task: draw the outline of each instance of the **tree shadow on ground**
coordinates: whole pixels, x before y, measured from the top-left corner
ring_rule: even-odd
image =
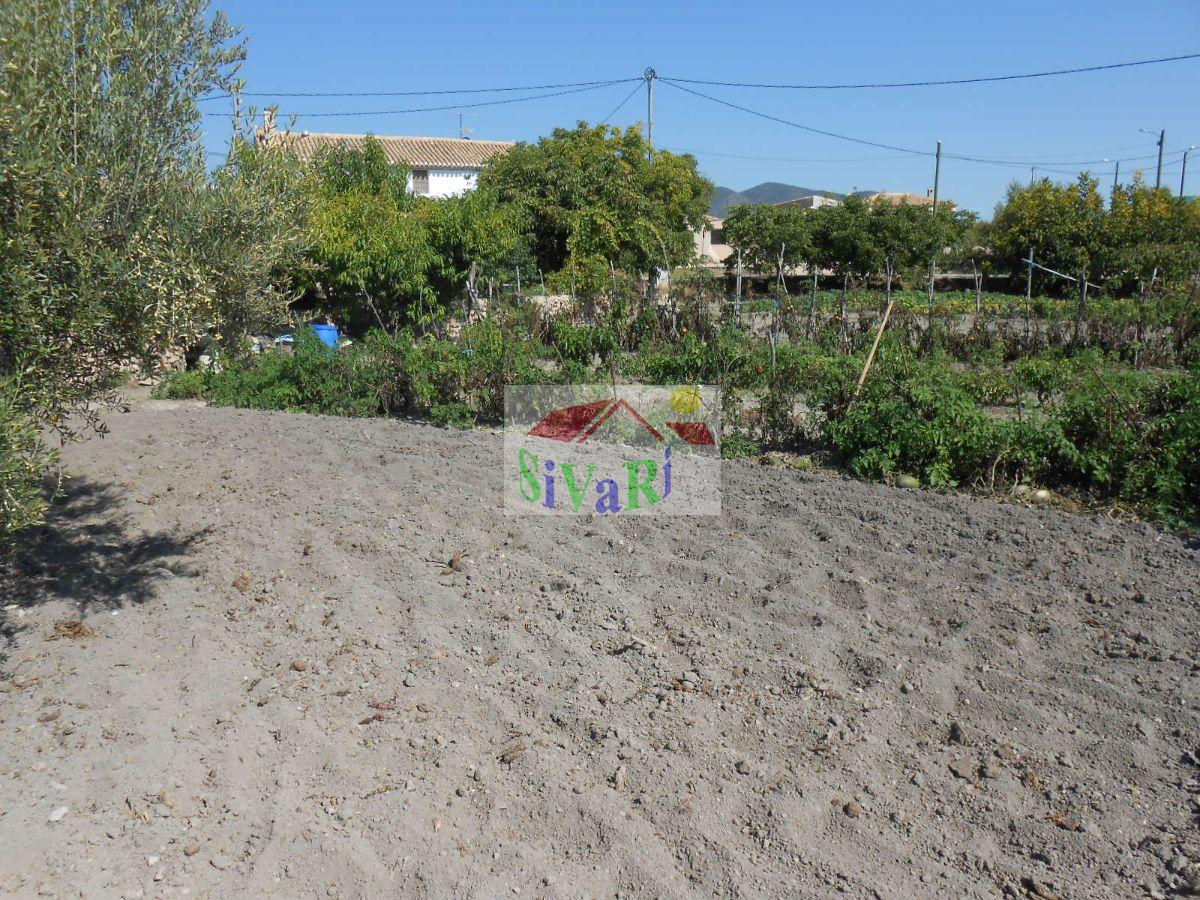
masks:
[[[22,626],[16,612],[55,600],[72,604],[77,620],[97,611],[143,603],[154,596],[155,586],[166,579],[194,574],[187,565],[187,555],[206,532],[182,533],[178,531],[141,532],[119,508],[128,500],[127,488],[76,477],[66,482],[63,496],[53,506],[45,524],[25,530],[19,535],[13,560],[0,566],[0,653],[0,670]]]

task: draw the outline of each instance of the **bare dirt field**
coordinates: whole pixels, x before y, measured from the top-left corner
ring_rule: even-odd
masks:
[[[718,519],[510,517],[500,511],[500,436],[492,431],[454,432],[399,421],[334,419],[137,400],[109,418],[112,435],[67,448],[68,495],[48,526],[27,534],[16,574],[4,578],[0,677],[0,893],[70,897],[783,897],[1134,897],[1192,891],[1200,884],[1200,552],[1193,541],[1143,525],[733,462],[724,467],[724,513]]]

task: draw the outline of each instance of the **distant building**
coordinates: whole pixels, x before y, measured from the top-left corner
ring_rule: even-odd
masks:
[[[409,166],[409,189],[416,194],[435,198],[455,196],[474,189],[479,174],[492,158],[511,149],[515,142],[435,137],[375,136],[390,163]],[[312,160],[324,147],[337,146],[361,148],[367,136],[360,134],[336,134],[274,130],[272,118],[267,117],[265,127],[258,132],[257,139],[269,145],[289,146],[301,160]]]
[[[879,192],[865,196],[867,203],[905,203],[915,206],[932,206],[933,202],[932,192],[925,195],[901,192]],[[954,201],[939,197],[939,205],[956,206]]]
[[[724,219],[709,215],[705,215],[705,226],[693,234],[696,251],[706,266],[715,267],[723,267],[726,259],[734,252],[726,242],[724,232]]]
[[[841,206],[841,201],[835,198],[829,197],[822,195],[807,195],[790,200],[781,202],[775,205],[782,207],[797,207],[814,209],[826,206]]]

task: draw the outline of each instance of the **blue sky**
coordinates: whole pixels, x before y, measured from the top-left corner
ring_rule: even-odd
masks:
[[[1094,0],[907,2],[887,0],[817,4],[789,2],[589,3],[453,0],[430,3],[228,0],[214,4],[245,30],[250,52],[243,73],[249,91],[415,91],[565,83],[637,77],[650,65],[662,76],[738,82],[827,83],[927,80],[1067,68],[1200,52],[1200,1],[1146,0],[1135,5]],[[1123,158],[1122,177],[1141,166],[1152,179],[1155,153],[1154,138],[1138,129],[1167,129],[1165,183],[1178,189],[1181,150],[1200,141],[1200,59],[1139,68],[997,84],[862,91],[788,91],[691,85],[699,91],[791,121],[877,142],[932,151],[940,138],[945,153],[1023,161],[1016,167],[945,160],[940,193],[988,217],[1010,181],[1030,178],[1027,161],[1042,160],[1044,169],[1075,170],[1077,161]],[[718,184],[741,190],[766,180],[830,190],[879,189],[924,193],[933,183],[933,161],[812,134],[711,103],[659,81],[655,90],[655,143],[696,154],[703,172]],[[557,126],[602,119],[631,92],[632,82],[540,100],[463,110],[476,138],[533,140]],[[456,136],[459,118],[450,111],[334,117],[301,116],[296,127],[311,131]],[[437,97],[278,98],[282,113],[355,112],[471,103],[520,93]],[[645,119],[645,90],[631,98],[610,121],[626,126]],[[223,120],[209,117],[205,141],[213,152],[224,147],[229,131]],[[1188,193],[1200,193],[1199,150],[1189,162]],[[1111,184],[1111,162],[1090,167]],[[203,104],[213,113],[227,109],[227,100]]]

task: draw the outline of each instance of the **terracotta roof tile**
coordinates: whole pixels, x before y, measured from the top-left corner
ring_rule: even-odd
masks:
[[[390,163],[403,163],[411,167],[479,169],[486,165],[491,158],[512,148],[515,142],[434,137],[388,136],[376,135]],[[292,148],[302,160],[313,159],[322,148],[339,144],[360,149],[367,135],[276,131],[258,137],[272,144],[283,144]]]

